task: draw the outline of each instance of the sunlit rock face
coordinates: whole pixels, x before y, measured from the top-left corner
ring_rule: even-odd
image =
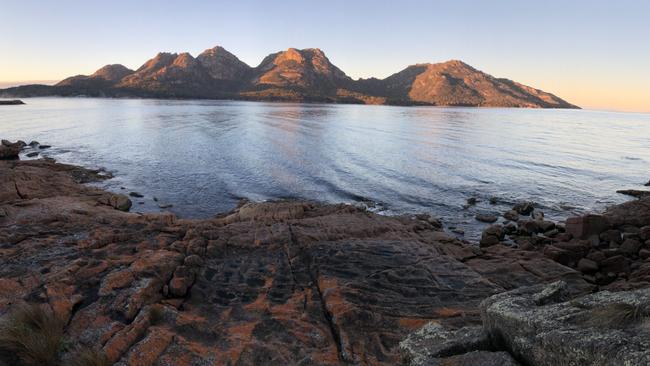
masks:
[[[257,67],[252,68],[220,46],[203,51],[196,59],[188,53],[160,53],[134,71],[120,65],[107,65],[90,76],[78,75],[64,80],[53,87],[41,85],[30,85],[2,90],[0,94],[8,96],[75,95],[130,97],[197,98],[304,101],[379,104],[548,108],[578,108],[573,105],[549,93],[506,79],[495,78],[460,61],[454,60],[442,63],[413,65],[385,79],[367,79],[353,80],[331,62],[319,48],[298,49],[292,48],[267,56]]]
[[[461,61],[454,60],[436,64],[421,64],[410,66],[404,70],[385,79],[377,86],[385,96],[397,100],[408,100],[420,103],[438,105],[452,105],[506,107],[523,107],[570,108],[574,106],[551,94],[505,79],[499,79],[478,70]]]
[[[335,90],[336,88],[345,86],[352,81],[345,73],[332,64],[320,49],[311,49],[299,50],[291,48],[286,51],[277,53],[269,56],[263,60],[261,64],[256,68],[256,75],[253,81],[253,85],[270,85],[282,87],[297,87],[311,89]]]
[[[241,61],[234,55],[223,48],[223,47],[218,46],[206,50],[197,57],[197,59],[204,67],[208,72],[212,78],[219,80],[228,80],[241,81],[246,79],[250,73],[251,69],[248,65]]]

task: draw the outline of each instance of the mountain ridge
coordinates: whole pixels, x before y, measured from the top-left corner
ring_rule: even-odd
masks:
[[[460,60],[451,60],[439,63],[420,63],[411,65],[383,79],[372,78],[354,80],[332,63],[322,50],[315,48],[298,49],[292,48],[267,55],[256,67],[250,67],[220,45],[204,51],[196,57],[186,52],[180,53],[160,52],[134,71],[120,64],[106,65],[91,75],[78,75],[67,78],[53,86],[28,85],[0,90],[0,96],[18,97],[47,96],[135,97],[221,99],[377,104],[494,107],[554,108],[579,108],[555,95],[508,79],[495,77],[473,67]]]

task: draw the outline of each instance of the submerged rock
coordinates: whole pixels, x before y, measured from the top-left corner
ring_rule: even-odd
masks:
[[[650,196],[650,191],[640,190],[630,189],[626,189],[628,190],[617,190],[616,192],[620,194],[626,195],[638,198]]]
[[[523,202],[517,203],[514,207],[513,205],[513,210],[517,211],[519,214],[524,215],[529,215],[534,209],[534,202],[529,201],[527,202]]]
[[[498,220],[497,216],[490,214],[478,214],[475,216],[476,220],[487,223],[493,223],[497,221]]]

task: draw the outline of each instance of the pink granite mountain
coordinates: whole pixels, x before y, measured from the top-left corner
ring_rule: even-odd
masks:
[[[75,95],[129,97],[192,98],[306,101],[379,104],[496,107],[556,108],[579,108],[554,95],[507,79],[497,78],[457,60],[434,64],[415,64],[384,79],[367,79],[353,80],[329,60],[322,50],[316,48],[302,49],[293,48],[269,55],[256,67],[251,67],[223,48],[218,46],[205,51],[195,58],[188,53],[160,53],[134,71],[120,65],[108,65],[89,76],[79,75],[66,79],[54,86],[32,85],[0,90],[0,96],[18,97],[44,95]]]

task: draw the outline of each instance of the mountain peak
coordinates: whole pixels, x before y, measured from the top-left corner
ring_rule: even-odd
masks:
[[[331,92],[341,87],[345,86],[352,81],[346,74],[331,63],[322,50],[315,48],[302,49],[290,48],[289,49],[267,56],[256,69],[257,73],[254,79],[254,85],[264,85],[278,87],[284,87],[308,89],[314,88],[318,89],[319,93],[327,90]]]
[[[186,52],[180,54],[173,60],[173,65],[180,67],[185,68],[191,67],[197,63],[196,59],[188,53]]]
[[[453,59],[440,63],[443,64],[457,66],[465,66],[463,67],[469,66],[469,65],[461,60],[456,59]]]
[[[239,80],[247,76],[251,69],[250,67],[224,48],[218,45],[212,48],[207,49],[198,56],[197,59],[207,70],[211,77],[222,80]]]
[[[134,72],[134,71],[120,64],[109,64],[99,69],[89,77],[101,78],[110,81],[116,82],[128,75]]]

